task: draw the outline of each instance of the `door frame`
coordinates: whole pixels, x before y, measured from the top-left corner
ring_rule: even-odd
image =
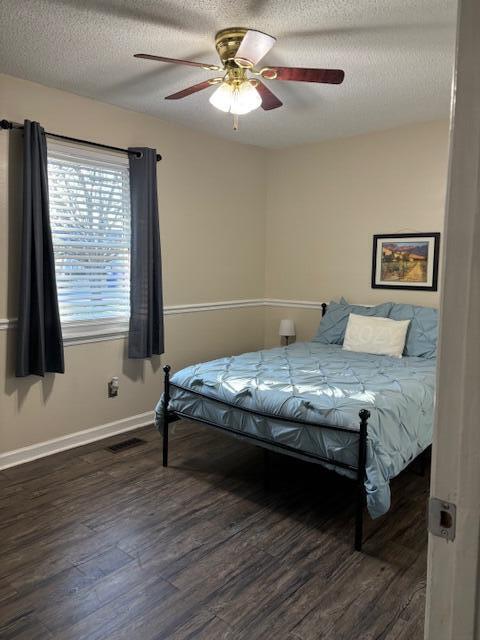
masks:
[[[425,639],[430,640],[480,640],[480,568],[479,563],[480,553],[480,69],[480,0],[459,0],[458,7],[456,58],[453,84],[450,138],[450,151],[446,208],[443,278],[437,383],[437,397],[433,449],[431,495],[456,505],[456,533],[453,542],[429,534]]]

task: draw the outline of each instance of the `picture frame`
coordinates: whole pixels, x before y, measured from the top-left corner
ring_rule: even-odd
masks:
[[[431,233],[411,233],[379,234],[373,236],[372,271],[371,284],[372,288],[429,291],[438,291],[438,278],[440,235],[439,231]]]

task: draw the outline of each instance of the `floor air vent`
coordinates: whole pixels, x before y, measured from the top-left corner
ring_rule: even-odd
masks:
[[[145,443],[146,441],[137,437],[133,437],[120,442],[106,448],[108,450],[114,453],[116,453]]]

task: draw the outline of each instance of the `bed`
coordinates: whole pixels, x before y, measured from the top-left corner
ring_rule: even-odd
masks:
[[[165,367],[164,393],[156,407],[156,424],[163,434],[163,464],[168,465],[168,442],[169,424],[179,418],[187,418],[208,425],[265,448],[318,463],[356,481],[355,550],[362,548],[364,502],[371,517],[376,518],[386,513],[390,506],[390,481],[430,446],[432,438],[435,374],[434,350],[428,349],[428,356],[407,355],[401,358],[342,350],[343,332],[328,336],[329,323],[323,329],[324,338],[277,348],[231,356],[187,367],[170,377],[170,367]],[[425,352],[425,335],[433,334],[432,327],[422,326],[416,338],[423,337],[420,352]],[[331,305],[333,328],[338,329],[339,321]]]

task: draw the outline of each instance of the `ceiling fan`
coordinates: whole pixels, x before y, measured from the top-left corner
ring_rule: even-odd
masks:
[[[335,69],[305,68],[277,66],[265,66],[259,69],[254,66],[270,51],[277,39],[260,31],[243,28],[228,28],[217,32],[215,39],[215,45],[222,64],[218,65],[140,53],[133,57],[169,63],[188,65],[202,68],[209,71],[220,71],[221,75],[196,84],[166,97],[167,100],[177,100],[213,86],[218,86],[209,99],[210,103],[219,110],[232,113],[234,117],[234,129],[238,129],[238,116],[246,114],[260,107],[267,111],[281,107],[283,103],[279,99],[260,79],[338,84],[344,80],[344,71]]]

